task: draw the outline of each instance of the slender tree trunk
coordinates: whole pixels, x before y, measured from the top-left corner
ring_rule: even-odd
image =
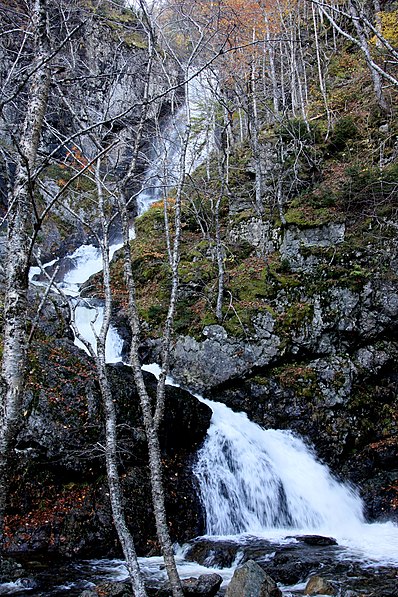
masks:
[[[269,21],[266,11],[265,10],[264,15],[266,30],[266,36],[268,53],[269,61],[269,72],[271,80],[272,90],[272,95],[274,114],[277,115],[279,111],[278,85],[276,76],[275,57],[275,48],[274,43],[271,39],[271,35]]]
[[[375,15],[375,22],[376,28],[381,35],[382,33],[382,26],[381,13],[381,9],[380,0],[373,0],[374,9]],[[381,48],[382,44],[379,38],[376,37],[376,47]]]
[[[153,418],[151,401],[148,395],[143,377],[139,356],[139,336],[140,328],[136,302],[135,284],[133,275],[129,234],[129,221],[125,197],[121,196],[120,203],[123,226],[124,254],[124,265],[125,277],[129,295],[128,308],[128,315],[132,334],[130,354],[130,364],[132,368],[142,410],[148,447],[151,485],[152,489],[152,500],[154,509],[157,533],[160,542],[168,576],[174,597],[183,597],[182,589],[176,566],[166,518],[164,494],[162,478],[162,471],[161,456],[158,437]]]
[[[388,112],[389,108],[384,96],[382,85],[382,80],[380,75],[373,67],[372,63],[373,63],[362,23],[360,19],[360,14],[357,8],[355,0],[350,0],[350,11],[358,37],[361,49],[365,57],[365,59],[370,69],[374,89],[378,104],[380,108],[383,112]]]
[[[158,430],[164,414],[165,384],[166,376],[169,369],[170,351],[171,339],[178,296],[179,278],[180,245],[182,228],[181,223],[182,196],[186,173],[186,158],[187,150],[191,128],[191,120],[189,96],[189,87],[187,83],[185,87],[185,125],[184,130],[181,136],[181,150],[179,164],[179,174],[175,200],[174,233],[174,237],[171,266],[172,273],[171,278],[171,287],[168,310],[164,327],[162,340],[161,371],[157,388],[157,398],[154,422],[156,430]],[[188,79],[188,70],[185,78]]]
[[[350,5],[351,9],[351,17],[357,30],[360,39],[354,38],[348,31],[343,30],[326,8],[325,4],[316,0],[310,0],[317,5],[322,13],[329,21],[337,32],[344,37],[360,48],[364,56],[372,77],[373,85],[380,108],[384,111],[389,109],[383,94],[381,82],[382,78],[388,81],[398,88],[398,79],[379,66],[372,58],[368,47],[366,37],[364,33],[362,25],[356,15],[358,14],[351,0]],[[381,35],[380,37],[382,42],[387,48],[390,44],[386,43]],[[373,30],[378,35],[377,29]]]
[[[224,251],[221,236],[220,211],[221,202],[225,194],[226,180],[226,164],[228,147],[222,147],[223,152],[219,165],[219,172],[221,185],[218,197],[215,206],[215,225],[216,247],[218,270],[218,289],[216,307],[216,317],[219,323],[221,323],[223,318],[222,310],[224,293],[225,268],[224,265]]]
[[[318,29],[317,16],[314,5],[315,4],[311,3],[314,31],[315,43],[317,62],[319,84],[327,115],[328,127],[326,138],[328,137],[331,124],[330,112],[328,103],[325,83],[322,70],[322,69],[319,40],[318,33]]]
[[[33,188],[32,173],[35,167],[37,151],[47,104],[50,81],[50,68],[47,60],[50,55],[50,46],[48,34],[48,20],[46,0],[35,0],[32,9],[32,18],[35,42],[35,58],[38,68],[32,78],[27,111],[19,144],[20,153],[16,167],[15,179],[9,202],[9,207],[6,269],[7,273],[4,312],[4,331],[2,367],[2,382],[0,404],[0,534],[3,535],[4,515],[7,497],[7,469],[12,445],[19,422],[25,381],[27,344],[27,300],[30,239],[33,227]]]
[[[123,500],[123,496],[118,469],[117,446],[117,423],[115,406],[106,369],[106,340],[110,325],[112,298],[111,292],[108,225],[105,215],[105,209],[102,184],[100,176],[101,162],[99,158],[96,167],[96,181],[99,211],[102,227],[101,249],[103,264],[103,281],[105,300],[103,320],[99,334],[96,338],[97,342],[96,354],[91,351],[95,361],[104,410],[105,422],[106,447],[105,452],[107,476],[112,512],[114,523],[122,548],[134,593],[138,597],[146,597],[146,592],[142,575],[138,563],[133,538],[126,524]]]
[[[260,126],[258,114],[257,93],[257,83],[256,78],[257,74],[256,61],[254,56],[252,59],[250,87],[248,101],[248,111],[250,135],[250,143],[252,149],[255,173],[255,201],[256,209],[259,215],[263,214],[264,210],[262,197],[263,187],[261,160],[259,137],[260,135]]]
[[[158,426],[155,422],[151,401],[146,389],[139,358],[139,344],[140,326],[136,300],[135,283],[133,274],[129,233],[130,226],[127,206],[128,202],[123,187],[119,197],[119,207],[122,223],[125,278],[129,296],[128,303],[128,316],[132,335],[130,353],[130,362],[140,400],[148,446],[150,477],[157,534],[160,543],[171,588],[174,597],[183,597],[183,592],[175,561],[166,515],[165,502],[162,475],[161,455],[157,430]],[[145,17],[148,32],[149,60],[145,84],[143,107],[139,125],[137,129],[136,141],[130,166],[124,182],[124,188],[129,180],[135,174],[140,141],[148,109],[151,66],[153,59],[154,35],[150,18],[144,1],[140,0],[140,5]],[[176,300],[177,287],[174,279],[176,276],[178,284],[178,274],[173,270],[172,296],[171,301]],[[172,260],[178,268],[178,261],[173,252]],[[180,233],[177,228],[175,232],[177,239]],[[176,251],[176,240],[172,251]],[[163,386],[165,381],[165,375],[163,375]],[[180,223],[180,211],[178,217]],[[178,206],[176,201],[176,212]]]

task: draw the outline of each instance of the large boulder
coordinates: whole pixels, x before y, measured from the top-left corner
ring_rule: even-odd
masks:
[[[327,580],[320,576],[312,576],[308,581],[304,590],[304,595],[335,595],[337,592],[333,585]]]
[[[184,595],[188,597],[215,597],[222,583],[222,577],[218,574],[213,573],[200,575],[198,578],[192,577],[181,580]],[[150,597],[171,597],[172,593],[169,582],[167,580],[166,582],[154,585],[147,586],[147,592]]]
[[[262,568],[253,560],[249,560],[243,565],[236,569],[226,592],[226,597],[281,597],[282,593],[277,586],[274,580],[264,572]]]

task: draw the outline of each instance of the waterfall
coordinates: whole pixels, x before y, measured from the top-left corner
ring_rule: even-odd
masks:
[[[289,431],[265,430],[250,421],[244,413],[235,413],[223,404],[206,401],[213,411],[212,423],[205,444],[199,453],[194,472],[199,481],[207,519],[207,533],[211,535],[225,535],[249,532],[256,533],[274,528],[319,529],[330,527],[335,530],[350,521],[363,522],[362,502],[352,489],[335,481],[325,466],[319,463],[304,442]]]
[[[138,215],[143,214],[150,206],[154,202],[162,198],[164,193],[177,186],[178,182],[182,140],[186,119],[186,108],[184,104],[171,115],[156,141],[151,156],[151,163],[145,174],[145,190],[138,196],[137,201]],[[211,73],[205,70],[188,82],[188,94],[189,108],[193,125],[189,139],[185,159],[185,173],[190,174],[208,158],[215,145],[214,140],[214,122],[213,113],[214,109],[213,90],[218,86]]]
[[[297,534],[319,534],[334,536],[340,545],[345,547],[347,557],[392,565],[398,565],[398,527],[391,522],[367,524],[364,519],[362,500],[353,488],[336,480],[327,467],[318,461],[314,452],[298,437],[289,431],[264,429],[249,420],[246,414],[233,412],[227,405],[199,398],[212,409],[213,414],[207,437],[203,446],[199,451],[193,470],[199,484],[201,497],[206,515],[206,533],[213,536],[253,535],[276,540]]]
[[[214,536],[250,534],[283,538],[290,534],[326,534],[334,536],[339,542],[361,557],[365,554],[381,563],[398,562],[398,528],[390,523],[369,525],[364,522],[362,503],[356,492],[350,487],[337,481],[303,441],[288,431],[266,430],[249,421],[245,414],[232,412],[226,405],[204,400],[214,412],[207,438],[197,457],[193,471],[197,478],[206,515],[207,533]],[[64,293],[70,295],[76,303],[76,320],[81,334],[95,347],[95,337],[92,326],[98,330],[102,321],[103,309],[96,300],[81,301],[79,297],[81,284],[103,268],[99,249],[85,244],[68,257],[74,267],[65,275],[61,285]],[[184,114],[181,109],[164,130],[164,139],[159,141],[146,175],[147,187],[137,199],[140,214],[147,210],[153,202],[159,199],[163,189],[175,185],[180,146],[179,140]],[[189,172],[205,160],[211,147],[207,133],[202,136],[194,135],[188,148],[186,168]],[[110,326],[106,347],[106,362],[120,362],[123,344],[116,329]],[[200,99],[197,91],[192,89],[194,118],[200,119]],[[115,244],[110,247],[110,258],[121,245]],[[38,268],[31,268],[31,279],[38,274]],[[82,348],[81,342],[75,340],[76,344]]]

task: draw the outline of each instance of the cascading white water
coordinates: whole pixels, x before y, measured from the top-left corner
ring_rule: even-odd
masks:
[[[137,198],[137,207],[139,215],[143,214],[152,204],[163,196],[163,190],[167,191],[177,186],[180,173],[180,160],[183,134],[186,121],[186,108],[184,103],[175,113],[170,116],[164,129],[154,145],[151,157],[151,163],[146,172],[144,185],[145,189]],[[206,160],[214,148],[214,125],[212,109],[214,104],[212,97],[217,84],[210,72],[205,69],[197,76],[192,78],[188,83],[188,97],[190,114],[193,125],[185,154],[185,174],[192,174],[196,168]]]
[[[320,463],[311,449],[299,438],[288,431],[266,430],[249,420],[245,413],[236,413],[223,404],[201,399],[214,411],[207,438],[199,453],[193,470],[198,480],[202,499],[206,514],[207,534],[215,536],[250,534],[276,540],[292,534],[314,534],[331,535],[337,539],[340,545],[346,547],[346,556],[386,564],[398,565],[398,527],[392,523],[368,524],[364,521],[362,500],[352,488],[334,479],[326,466]]]
[[[214,535],[224,535],[244,533],[256,533],[273,528],[319,529],[329,527],[335,530],[346,524],[347,520],[363,522],[362,503],[353,490],[333,479],[327,468],[319,463],[304,442],[289,431],[265,430],[250,421],[244,413],[235,413],[223,404],[206,401],[213,411],[212,423],[205,444],[199,453],[194,471],[199,481],[207,518],[207,533]]]
[[[86,341],[90,343],[92,347],[96,350],[96,342],[95,333],[99,333],[103,320],[103,312],[104,310],[102,306],[91,306],[88,304],[79,303],[75,308],[75,323],[80,333]],[[122,358],[123,341],[115,328],[111,325],[107,335],[105,349],[105,357],[107,363],[113,363],[120,362]],[[84,350],[89,354],[89,352],[83,343],[77,338],[75,338],[75,345]]]
[[[101,326],[103,321],[103,314],[104,310],[102,306],[88,301],[83,301],[79,299],[80,287],[85,282],[93,275],[101,271],[103,266],[102,258],[100,249],[92,245],[83,245],[67,258],[72,262],[74,266],[65,276],[63,281],[59,286],[65,294],[77,298],[72,298],[75,302],[74,313],[75,311],[75,322],[80,334],[93,348],[96,352],[96,339],[95,334],[99,332]],[[106,356],[106,362],[111,363],[121,362],[122,358],[123,341],[120,337],[115,327],[110,325],[106,340],[105,350]],[[109,258],[111,259],[117,250],[121,248],[122,243],[114,243],[109,248]],[[78,338],[75,338],[75,345],[88,352],[87,348],[84,345]]]
[[[150,205],[162,197],[162,189],[174,187],[177,183],[179,174],[179,161],[181,153],[181,140],[183,128],[185,124],[185,110],[184,105],[170,118],[155,146],[150,165],[145,176],[144,189],[137,198],[138,215],[142,214],[149,209]],[[79,297],[81,285],[93,275],[102,270],[102,259],[100,249],[92,245],[83,245],[67,258],[72,262],[73,266],[65,276],[60,286],[65,294],[74,297]],[[93,329],[98,332],[103,319],[103,308],[89,301],[83,302],[79,301],[75,311],[75,321],[80,333],[96,351],[96,341]],[[207,156],[213,146],[209,140],[211,136],[207,130],[206,136],[197,133],[191,135],[186,153],[185,164],[186,173],[192,172]],[[205,86],[204,74],[199,82],[194,79],[189,83],[188,90],[191,111],[195,119],[205,118],[206,99],[209,98],[210,88]],[[106,341],[106,359],[108,363],[114,363],[122,360],[122,353],[123,343],[116,330],[111,324]],[[110,260],[122,244],[117,243],[110,245],[109,252]],[[79,340],[75,338],[75,344],[84,350],[87,350]],[[32,268],[32,276],[41,271],[37,268]],[[130,237],[134,238],[134,231]]]
[[[85,282],[93,275],[103,270],[103,264],[101,250],[93,245],[82,245],[75,250],[68,258],[73,265],[69,272],[65,276],[63,281],[60,285],[64,292],[70,296],[79,296],[80,292],[80,286]],[[122,247],[122,243],[116,243],[109,246],[109,258],[111,260],[116,251]]]

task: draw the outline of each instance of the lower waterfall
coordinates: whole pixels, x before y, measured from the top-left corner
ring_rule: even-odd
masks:
[[[246,414],[234,412],[224,404],[201,399],[214,411],[205,443],[199,451],[193,471],[198,481],[200,493],[206,516],[206,532],[208,536],[227,537],[257,536],[279,541],[297,535],[315,534],[333,536],[344,550],[345,556],[365,561],[372,565],[376,563],[398,565],[398,527],[391,522],[370,524],[365,521],[362,502],[355,489],[335,479],[325,465],[318,461],[314,452],[298,437],[289,431],[264,429],[249,420]]]
[[[213,416],[207,439],[198,456],[194,471],[199,483],[207,518],[207,533],[211,535],[225,535],[245,533],[257,533],[273,528],[320,529],[329,526],[333,528],[346,525],[348,521],[363,522],[362,502],[352,489],[334,480],[326,467],[317,461],[314,455],[303,441],[288,431],[263,429],[249,420],[244,413],[236,413],[223,404],[205,401],[213,409]]]

